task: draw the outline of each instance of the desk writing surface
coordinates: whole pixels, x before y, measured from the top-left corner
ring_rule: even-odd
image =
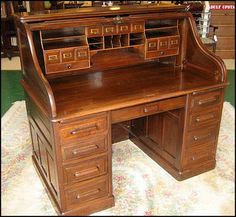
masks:
[[[58,119],[70,117],[72,115],[84,115],[121,108],[162,99],[178,96],[206,87],[210,87],[219,84],[216,81],[207,79],[192,71],[184,71],[176,70],[172,67],[164,64],[152,63],[148,63],[139,65],[104,71],[100,71],[87,74],[77,75],[54,79],[49,82],[51,86],[54,94],[57,107]]]

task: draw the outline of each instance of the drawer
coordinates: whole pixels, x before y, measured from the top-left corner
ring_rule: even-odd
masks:
[[[120,34],[126,33],[130,33],[130,24],[118,24],[117,26],[118,34],[119,34],[122,33]]]
[[[196,127],[201,127],[207,124],[216,124],[221,121],[220,120],[221,117],[220,108],[215,108],[208,110],[203,110],[205,111],[190,114],[189,121],[189,129],[198,128]]]
[[[144,104],[116,110],[112,111],[112,123],[116,123],[118,122],[130,120],[136,118],[145,116],[157,113],[174,109],[181,108],[185,106],[186,97],[185,96],[181,96],[181,97],[172,98],[172,99],[163,100],[151,103],[148,103]]]
[[[132,23],[131,26],[131,32],[136,33],[140,32],[144,32],[144,22],[134,22],[136,23]]]
[[[61,52],[61,56],[62,62],[70,62],[75,60],[75,57],[74,50],[75,52],[74,48],[72,49],[62,49]]]
[[[178,48],[179,46],[179,37],[170,37],[168,43],[170,49],[173,48]]]
[[[164,38],[162,39],[158,39],[159,43],[158,51],[159,50],[163,50],[168,49],[169,39],[168,38]]]
[[[74,145],[66,146],[62,146],[62,155],[63,161],[67,161],[77,159],[84,157],[101,153],[107,151],[107,137],[105,136],[97,138],[87,141],[88,142],[80,142]]]
[[[118,33],[117,32],[117,30],[116,25],[105,25],[104,27],[103,25],[104,31],[104,35],[110,35]]]
[[[79,69],[89,68],[90,66],[89,60],[80,60],[82,61],[75,62],[71,62],[60,64],[55,64],[51,65],[51,64],[46,66],[46,73],[48,74],[60,72],[69,71]]]
[[[75,51],[75,55],[77,60],[85,60],[89,59],[88,50],[88,48],[86,47],[82,48],[76,48]]]
[[[44,56],[45,54],[45,64],[53,64],[60,63],[60,51],[45,51],[44,54],[45,52]]]
[[[94,158],[89,160],[83,161],[73,165],[68,166],[64,166],[64,170],[63,168],[64,174],[64,181],[66,184],[70,184],[74,183],[78,181],[82,181],[87,179],[94,178],[98,176],[103,175],[107,173],[107,164],[108,158],[107,160],[107,155],[103,155],[105,156]]]
[[[73,188],[66,190],[65,191],[66,208],[68,209],[71,207],[75,207],[88,201],[94,200],[103,197],[108,196],[109,192],[109,185],[108,176],[103,176],[98,178],[81,182]]]
[[[73,140],[77,143],[80,142],[81,137],[82,138],[86,138],[88,136],[95,136],[107,132],[108,126],[107,120],[107,116],[105,115],[102,115],[98,116],[80,119],[71,123],[63,124],[61,124],[60,129],[60,137],[62,144],[69,142]]]
[[[211,141],[216,141],[218,136],[218,127],[215,125],[211,126],[201,127],[203,128],[193,130],[187,133],[187,147],[192,147],[199,144],[204,143]]]
[[[170,50],[157,51],[157,57],[163,57],[167,56],[176,55],[178,54],[178,49],[168,49]]]
[[[222,89],[218,89],[218,90],[209,91],[201,93],[198,93],[191,95],[190,102],[190,111],[197,111],[204,110],[210,108],[215,108],[216,106],[220,106],[220,105],[222,102],[223,94]]]
[[[207,143],[199,145],[198,146],[187,149],[186,153],[185,154],[185,163],[186,165],[191,167],[192,164],[201,164],[205,162],[210,160],[214,160],[215,159],[216,145],[214,141],[212,141]]]
[[[92,36],[90,37],[97,36],[101,36],[103,34],[102,27],[103,26],[90,26],[86,28],[86,34],[88,37]]]
[[[150,51],[157,51],[158,42],[157,39],[151,39],[147,40],[146,50],[147,52]]]

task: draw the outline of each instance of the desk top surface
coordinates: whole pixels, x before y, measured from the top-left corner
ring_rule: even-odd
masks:
[[[175,70],[173,66],[168,66],[163,64],[151,62],[143,64],[104,71],[99,71],[87,74],[77,75],[54,79],[49,82],[53,91],[57,108],[57,120],[79,116],[117,109],[140,104],[162,99],[165,99],[189,93],[206,88],[214,87],[220,84],[213,80],[208,79],[203,76],[199,76],[200,72]]]

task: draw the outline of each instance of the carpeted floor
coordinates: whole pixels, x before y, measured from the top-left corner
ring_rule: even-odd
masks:
[[[92,215],[198,215],[234,215],[235,211],[234,207],[235,203],[235,167],[234,163],[235,159],[234,155],[235,151],[234,116],[235,108],[225,101],[221,125],[217,153],[217,164],[215,169],[206,173],[199,175],[181,182],[177,181],[131,142],[127,140],[119,143],[113,144],[113,191],[115,198],[115,206],[111,208]],[[2,205],[1,209],[2,215],[56,215],[48,197],[32,164],[31,157],[31,143],[29,130],[24,101],[18,101],[10,108],[2,118],[2,183],[1,187],[2,197]]]

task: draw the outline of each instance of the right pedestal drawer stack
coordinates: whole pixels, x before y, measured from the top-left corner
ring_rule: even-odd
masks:
[[[183,170],[193,173],[200,173],[210,168],[214,168],[215,164],[215,159],[216,149],[219,131],[219,127],[221,118],[221,114],[223,102],[223,89],[213,89],[202,92],[195,92],[189,95],[188,104],[188,108],[186,124],[186,130],[184,138],[185,144],[185,150],[183,158]]]

